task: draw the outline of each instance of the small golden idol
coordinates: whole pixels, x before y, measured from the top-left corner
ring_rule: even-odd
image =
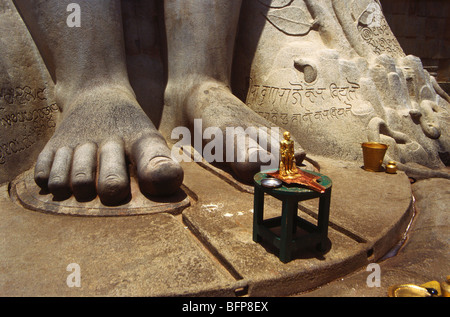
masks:
[[[280,155],[281,157],[279,167],[279,173],[282,178],[289,179],[294,179],[299,173],[299,169],[297,168],[295,159],[294,142],[290,138],[290,132],[285,131],[283,135],[284,139],[280,143]]]
[[[284,182],[288,184],[297,184],[305,186],[308,188],[321,193],[325,193],[325,187],[319,184],[318,181],[320,177],[304,171],[297,167],[295,157],[295,153],[294,142],[295,141],[291,140],[290,132],[286,131],[283,135],[284,139],[280,143],[280,162],[278,171],[274,172],[267,173],[267,174]]]

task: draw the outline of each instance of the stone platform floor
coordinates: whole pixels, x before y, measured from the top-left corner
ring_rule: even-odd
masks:
[[[190,205],[176,213],[162,212],[142,215],[107,217],[83,217],[49,214],[26,209],[10,196],[10,189],[7,183],[0,187],[0,296],[377,296],[386,296],[389,285],[404,283],[424,283],[431,280],[441,281],[450,274],[449,257],[449,228],[448,203],[450,199],[449,180],[441,179],[421,180],[411,186],[408,178],[402,171],[394,175],[365,172],[359,164],[317,158],[322,172],[333,180],[330,215],[329,248],[323,255],[312,249],[300,250],[291,262],[284,264],[278,259],[277,252],[265,244],[258,244],[252,241],[253,199],[250,188],[236,188],[230,180],[215,174],[195,163],[184,163],[185,177],[183,189],[190,199]],[[369,287],[366,282],[369,273],[365,269],[370,262],[379,262],[381,269],[381,287]],[[311,222],[315,223],[317,200],[301,202],[299,215]],[[81,287],[69,287],[66,281],[74,275],[66,267],[75,262],[80,269]],[[282,204],[267,196],[265,205],[268,216],[279,216]],[[404,241],[400,250],[386,259],[382,258],[400,241]]]

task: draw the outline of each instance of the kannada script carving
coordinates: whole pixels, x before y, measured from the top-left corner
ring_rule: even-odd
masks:
[[[57,119],[55,116],[60,110],[56,103],[49,104],[47,96],[48,92],[46,87],[41,87],[33,88],[28,85],[18,85],[14,88],[8,87],[0,87],[0,165],[7,166],[8,160],[14,156],[20,154],[48,136],[55,128]]]
[[[373,3],[360,15],[358,23],[358,31],[364,41],[370,45],[374,53],[378,55],[385,53],[389,54],[394,57],[401,57],[405,55],[397,40],[391,31],[389,26],[378,4]]]
[[[46,93],[46,88],[32,88],[28,86],[21,87],[17,87],[13,88],[9,87],[2,87],[0,90],[0,105],[2,102],[10,105],[15,104],[23,105],[32,102],[38,101],[47,100]]]

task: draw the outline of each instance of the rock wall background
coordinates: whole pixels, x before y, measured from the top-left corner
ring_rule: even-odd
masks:
[[[429,71],[431,75],[436,76],[438,82],[449,94],[450,90],[450,1],[446,0],[380,0],[386,18],[392,30],[406,54],[411,54],[420,57],[425,69]]]

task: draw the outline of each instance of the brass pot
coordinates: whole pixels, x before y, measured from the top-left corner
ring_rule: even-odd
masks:
[[[379,172],[383,170],[382,165],[385,154],[388,148],[388,145],[376,142],[366,142],[361,144],[362,146],[364,162],[364,169],[368,171],[375,172]]]

